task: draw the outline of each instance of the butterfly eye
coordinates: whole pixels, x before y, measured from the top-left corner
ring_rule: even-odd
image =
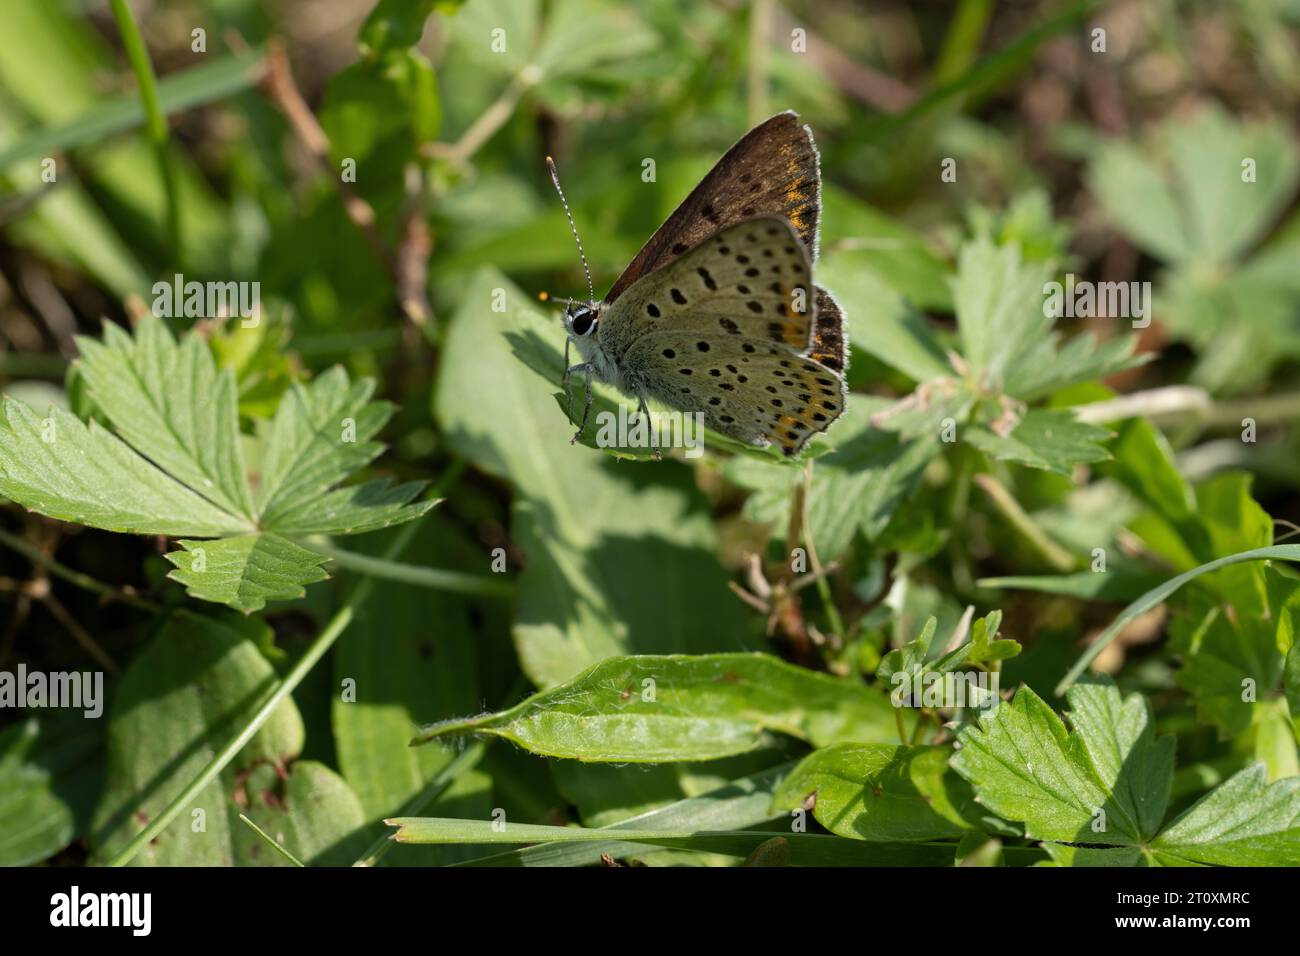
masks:
[[[576,312],[571,321],[571,327],[574,334],[580,337],[585,336],[591,332],[596,323],[594,313],[589,308]]]

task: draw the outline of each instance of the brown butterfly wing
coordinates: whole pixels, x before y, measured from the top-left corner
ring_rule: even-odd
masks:
[[[807,355],[843,377],[847,369],[848,361],[848,345],[843,313],[834,297],[824,288],[815,286],[815,319],[812,331],[812,341]]]
[[[818,154],[809,131],[792,111],[771,117],[745,135],[719,161],[642,248],[604,298],[606,304],[612,303],[625,289],[642,276],[660,268],[725,227],[754,217],[779,216],[789,221],[805,245],[811,258],[815,260],[820,209],[820,179]]]

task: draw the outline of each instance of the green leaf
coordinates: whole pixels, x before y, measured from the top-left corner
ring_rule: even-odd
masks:
[[[1023,262],[1018,245],[996,246],[986,238],[978,238],[963,246],[953,287],[964,358],[971,367],[971,378],[981,387],[1030,401],[1077,383],[1103,377],[1140,362],[1133,354],[1136,341],[1129,335],[1102,342],[1084,333],[1059,346],[1047,305],[1045,281],[1050,273],[1043,264]]]
[[[505,712],[433,724],[422,729],[415,742],[477,733],[502,737],[536,754],[590,762],[655,763],[715,759],[754,750],[765,742],[765,732],[776,731],[822,746],[843,740],[876,741],[896,739],[897,731],[891,706],[877,691],[758,654],[711,654],[613,658],[595,665],[567,684],[536,694]]]
[[[103,738],[96,720],[85,720],[81,711],[64,714],[52,712],[37,718],[31,717],[0,730],[0,866],[25,866],[45,860],[67,846],[85,827],[95,796],[102,784],[103,765],[102,756]]]
[[[122,677],[109,716],[108,783],[94,821],[96,859],[110,859],[206,765],[236,727],[247,721],[277,679],[274,670],[244,633],[231,627],[244,624],[183,613],[174,615]],[[131,861],[138,865],[285,865],[285,860],[268,852],[258,836],[238,819],[241,811],[269,833],[280,836],[287,850],[308,863],[348,863],[361,849],[346,841],[365,821],[356,797],[338,776],[320,764],[297,760],[305,738],[302,720],[292,699],[285,699],[234,760],[199,794],[194,803]]]
[[[854,354],[866,352],[917,382],[921,382],[953,374],[939,338],[912,301],[890,284],[887,278],[864,266],[865,253],[828,250],[817,266],[817,282],[830,290],[845,307],[845,315]],[[941,283],[936,288],[945,289],[943,296],[947,300],[946,287]]]
[[[1284,672],[1284,681],[1285,695],[1291,717],[1292,725],[1297,742],[1300,742],[1300,641],[1292,646],[1286,657]]]
[[[183,537],[185,551],[167,555],[177,569],[170,575],[188,586],[190,595],[250,612],[273,600],[301,597],[303,585],[325,579],[322,556],[287,539],[291,536],[361,533],[424,515],[436,502],[411,503],[423,485],[413,482],[392,487],[384,480],[333,487],[380,454],[384,446],[371,440],[392,413],[388,403],[370,401],[373,381],[350,382],[342,368],[333,368],[308,385],[295,384],[283,396],[256,458],[261,462],[256,495],[243,464],[235,379],[230,368],[218,369],[204,340],[191,331],[178,344],[160,320],[147,315],[133,336],[109,323],[103,341],[79,340],[83,356],[72,368],[94,406],[123,437],[110,434],[94,419],[87,425],[57,407],[43,420],[22,402],[5,398],[6,427],[0,427],[0,493],[41,514],[108,530]]]
[[[403,50],[418,43],[424,31],[425,23],[437,4],[437,0],[378,0],[360,28],[358,42],[363,54],[367,56],[376,56],[387,52]]]
[[[1022,263],[1018,246],[996,246],[984,238],[965,244],[960,252],[957,275],[953,282],[953,299],[956,305],[964,358],[971,367],[975,378],[994,390],[1001,391],[1026,352],[1046,337],[1052,321],[1045,314],[1042,288],[1048,272],[1042,265]]]
[[[324,555],[305,549],[276,534],[253,534],[213,540],[179,540],[184,551],[170,552],[164,556],[176,567],[167,576],[186,585],[188,594],[199,599],[222,603],[246,613],[261,609],[267,601],[289,600],[304,596],[304,585],[326,579],[328,575],[319,566],[327,560]]]
[[[573,430],[551,400],[561,372],[563,332],[557,315],[544,317],[532,308],[525,294],[498,272],[483,269],[466,286],[460,307],[449,324],[433,408],[450,447],[485,471],[512,482],[516,492],[512,510],[512,535],[529,560],[519,576],[514,638],[524,672],[541,686],[559,684],[605,657],[635,653],[710,652],[754,645],[739,601],[730,600],[726,575],[716,556],[717,541],[713,523],[689,469],[671,461],[634,468],[599,451],[570,445]],[[555,359],[550,383],[521,367],[518,352],[536,342]],[[506,313],[492,312],[495,289],[505,295]]]
[[[821,561],[836,560],[846,551],[858,533],[873,541],[885,529],[902,500],[918,485],[922,471],[939,450],[937,434],[905,441],[892,433],[871,427],[871,414],[886,404],[883,400],[850,394],[844,419],[826,439],[834,450],[816,457],[813,467],[814,480],[806,499],[806,524]],[[736,457],[727,462],[723,470],[729,479],[753,491],[745,505],[745,516],[757,522],[779,525],[788,520],[791,497],[796,486],[804,482],[803,471],[749,457]]]
[[[874,280],[882,281],[920,309],[951,311],[952,300],[948,284],[949,268],[922,235],[892,216],[864,202],[851,193],[825,181],[822,196],[824,210],[820,269],[833,259],[839,264],[833,272],[837,275],[867,274]],[[932,338],[922,346],[945,373],[948,368],[942,350]],[[846,292],[844,301],[858,302]],[[829,274],[818,274],[824,281]]]
[[[297,376],[296,357],[288,353],[291,334],[288,318],[277,318],[264,313],[257,325],[247,326],[242,322],[230,322],[213,329],[208,341],[218,366],[230,369],[235,376],[238,387],[238,403],[241,416],[259,419],[272,417],[285,391]]]
[[[455,49],[476,68],[498,78],[516,75],[527,66],[538,37],[541,21],[541,5],[539,0],[468,0],[448,21],[448,37]],[[505,44],[493,49],[494,30],[500,30],[499,37]]]
[[[929,616],[918,638],[885,654],[875,673],[882,683],[894,685],[895,690],[890,697],[900,707],[899,696],[908,692],[920,693],[927,674],[943,674],[951,672],[964,665],[974,667],[991,664],[1017,656],[1021,649],[1019,642],[1010,639],[996,640],[1003,613],[996,610],[974,622],[964,640],[956,646],[934,653],[933,643],[938,623],[937,618]],[[973,699],[968,706],[980,706]]]
[[[1258,702],[1254,717],[1254,760],[1264,763],[1270,781],[1300,775],[1300,758],[1286,699],[1270,698]]]
[[[255,513],[240,446],[235,382],[232,372],[218,369],[204,340],[195,335],[186,336],[179,347],[161,320],[148,313],[140,322],[133,337],[113,323],[105,323],[103,342],[77,336],[81,357],[77,365],[93,399],[121,437],[144,457],[239,520],[252,524]]]
[[[307,384],[295,384],[281,401],[267,437],[260,468],[257,504],[264,521],[272,527],[280,514],[310,502],[350,474],[370,463],[384,449],[380,443],[371,441],[388,420],[394,410],[388,402],[370,402],[375,382],[366,378],[351,384],[342,368],[335,366]]]
[[[1262,764],[1256,764],[1238,773],[1204,797],[1173,821],[1151,845],[1158,860],[1173,856],[1174,861],[1230,866],[1300,866],[1300,776],[1269,783],[1266,770]]]
[[[1146,418],[1134,418],[1120,424],[1110,448],[1114,461],[1100,467],[1101,473],[1120,482],[1149,507],[1161,515],[1175,522],[1188,518],[1197,507],[1194,492],[1177,467],[1173,451],[1164,435]]]
[[[503,620],[476,621],[484,614],[460,596],[380,580],[337,646],[333,658],[334,688],[354,687],[354,695],[331,694],[330,717],[339,770],[356,794],[371,825],[399,810],[455,758],[455,748],[438,746],[411,748],[408,743],[411,727],[474,710],[483,700],[478,669],[478,647],[485,657],[496,649],[487,639],[506,628]],[[493,808],[490,778],[474,770],[463,772],[427,810],[435,815],[489,818]],[[405,556],[423,563],[446,562],[449,549],[479,557],[471,545],[457,542],[455,529],[433,517],[417,533]],[[385,856],[385,862],[442,865],[466,855],[413,851]],[[488,623],[497,625],[484,634]]]
[[[596,72],[603,65],[632,59],[656,49],[659,39],[631,9],[589,0],[575,0],[551,7],[532,62],[541,72],[544,91],[546,83],[560,78],[571,79]]]
[[[1016,462],[1030,467],[1069,476],[1076,464],[1103,461],[1111,456],[1102,445],[1111,435],[1105,428],[1077,421],[1071,411],[1035,409],[1025,414],[1013,431],[1005,437],[979,425],[964,430],[964,437],[974,446],[997,460]]]
[[[1067,867],[1135,867],[1151,865],[1141,847],[1086,847],[1055,843],[1047,843],[1043,845],[1056,865]]]
[[[1138,245],[1169,263],[1223,264],[1236,259],[1258,241],[1285,207],[1300,177],[1300,153],[1282,123],[1248,123],[1235,121],[1218,108],[1205,108],[1190,119],[1171,119],[1141,146],[1120,142],[1104,142],[1089,172],[1089,183],[1109,215]],[[1255,182],[1245,180],[1243,163],[1246,158],[1254,159]]]
[[[1173,770],[1174,738],[1155,738],[1146,702],[1136,693],[1125,700],[1109,681],[1075,685],[1068,694],[1074,733],[1069,733],[1060,718],[1029,687],[1022,687],[1010,704],[1004,704],[961,732],[953,767],[974,786],[980,802],[998,815],[1024,824],[1026,836],[1040,840],[1115,845],[1144,844],[1156,833],[1167,805]]]
[[[1194,696],[1200,721],[1215,724],[1225,738],[1245,732],[1257,718],[1257,704],[1278,686],[1283,677],[1284,659],[1279,643],[1279,634],[1289,616],[1288,608],[1300,601],[1300,580],[1282,575],[1275,569],[1252,564],[1249,569],[1260,575],[1259,586],[1268,592],[1263,612],[1226,608],[1210,601],[1203,593],[1192,592],[1185,609],[1172,623],[1173,644],[1182,656],[1183,665],[1176,675],[1178,683]],[[1254,693],[1246,695],[1247,680]]]
[[[966,783],[948,771],[947,748],[845,743],[819,749],[804,759],[788,776],[774,796],[773,808],[793,810],[806,806],[811,794],[815,819],[833,833],[844,837],[875,842],[913,842],[959,837],[972,826],[964,816],[973,810],[973,795]]]
[[[51,407],[45,420],[23,403],[6,396],[4,403],[6,422],[0,429],[0,493],[29,509],[50,517],[114,531],[147,534],[214,536],[243,533],[252,529],[248,522],[225,511],[157,468],[93,420],[87,425],[59,407]]]

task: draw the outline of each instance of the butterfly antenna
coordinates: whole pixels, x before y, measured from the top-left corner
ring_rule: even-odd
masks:
[[[549,154],[546,159],[549,172],[562,204],[577,246],[589,289],[590,301],[595,302],[594,290],[591,275],[580,238],[569,205],[561,187],[555,162]]]

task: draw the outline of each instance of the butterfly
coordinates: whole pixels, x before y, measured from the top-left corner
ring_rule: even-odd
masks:
[[[810,131],[793,112],[783,112],[756,126],[729,150],[640,250],[601,302],[596,302],[580,241],[551,160],[547,161],[578,244],[591,295],[589,302],[569,302],[564,311],[566,340],[564,383],[572,422],[572,377],[582,375],[587,392],[575,443],[584,434],[593,399],[593,376],[638,399],[638,413],[648,417],[647,397],[687,413],[700,413],[709,429],[760,448],[776,444],[787,458],[797,456],[811,436],[824,431],[844,412],[847,390],[844,378],[848,357],[843,312],[829,292],[813,283],[820,209],[819,157]],[[583,361],[569,365],[569,345],[575,345]]]

